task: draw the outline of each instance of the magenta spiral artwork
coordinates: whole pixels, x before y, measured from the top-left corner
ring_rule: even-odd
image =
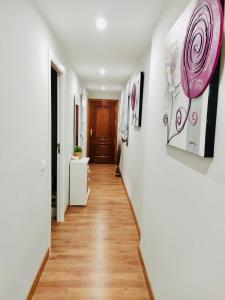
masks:
[[[132,111],[134,111],[136,102],[136,86],[137,85],[133,84],[131,95],[131,103]]]
[[[176,128],[179,133],[180,128],[179,128],[181,125],[183,121],[183,119],[182,121],[183,115],[188,116],[188,120],[192,126],[195,126],[197,124],[198,120],[198,114],[195,112],[194,111],[190,117],[187,111],[184,107],[180,107],[177,111],[176,116]]]
[[[144,72],[141,72],[136,75],[133,75],[131,87],[132,85],[131,92],[131,98],[132,118],[132,123],[133,127],[141,127],[142,117],[142,104],[143,100],[144,84]]]
[[[202,156],[213,157],[216,119],[216,113],[219,83],[219,63],[223,34],[223,11],[222,4],[224,0],[193,0],[184,12],[178,19],[169,32],[167,36],[166,63],[168,99],[163,121],[167,129],[167,144],[171,145]],[[213,89],[209,88],[213,83]]]
[[[217,20],[223,20],[223,15],[222,8],[219,0],[198,0],[196,6],[196,7],[191,17],[187,30],[183,51],[181,67],[181,79],[183,90],[188,97],[193,99],[199,97],[206,89],[213,75],[218,62],[219,57],[222,44],[223,22]]]

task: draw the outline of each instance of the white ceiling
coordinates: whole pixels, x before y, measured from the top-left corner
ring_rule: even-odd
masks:
[[[105,93],[113,96],[119,92],[130,77],[139,63],[150,44],[152,26],[158,17],[164,0],[35,0],[59,41],[63,46],[73,66],[84,86],[90,94],[98,93],[104,85],[106,88]],[[107,22],[107,27],[105,31],[98,31],[95,24],[98,17],[104,17]],[[107,72],[103,77],[99,72],[100,68],[104,68]]]

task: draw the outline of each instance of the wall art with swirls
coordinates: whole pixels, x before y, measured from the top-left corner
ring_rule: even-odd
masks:
[[[220,53],[221,51],[223,32],[223,3],[219,0],[194,0],[190,4],[179,18],[168,33],[166,41],[166,64],[167,86],[167,94],[163,121],[166,129],[166,140],[168,145],[174,146],[204,157],[213,157],[214,153],[214,146],[216,122],[218,92],[219,86]]]
[[[130,99],[131,103],[132,121],[132,125],[135,127],[141,127],[142,115],[142,106],[143,100],[144,80],[144,72],[140,72],[139,74],[132,79],[131,88],[131,95]]]
[[[122,141],[124,144],[125,142],[128,147],[129,142],[129,138],[130,120],[130,96],[131,90],[130,86],[131,82],[129,80],[128,82],[125,89],[123,94],[123,98],[121,110],[120,119],[119,130]]]

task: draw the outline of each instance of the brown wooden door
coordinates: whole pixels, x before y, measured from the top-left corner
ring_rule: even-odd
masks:
[[[93,163],[103,163],[107,164],[111,163],[115,163],[116,155],[116,149],[117,127],[117,112],[118,106],[117,101],[101,100],[90,100],[89,103],[89,139],[89,151],[90,161]]]

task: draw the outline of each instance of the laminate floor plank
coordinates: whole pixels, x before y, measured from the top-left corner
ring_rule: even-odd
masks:
[[[61,224],[53,222],[52,227],[52,242],[51,257],[47,263],[32,300],[150,300],[138,254],[138,234],[133,217],[121,179],[114,176],[115,170],[115,165],[90,165],[90,180],[91,190],[88,207],[69,207],[65,218],[65,222]]]

